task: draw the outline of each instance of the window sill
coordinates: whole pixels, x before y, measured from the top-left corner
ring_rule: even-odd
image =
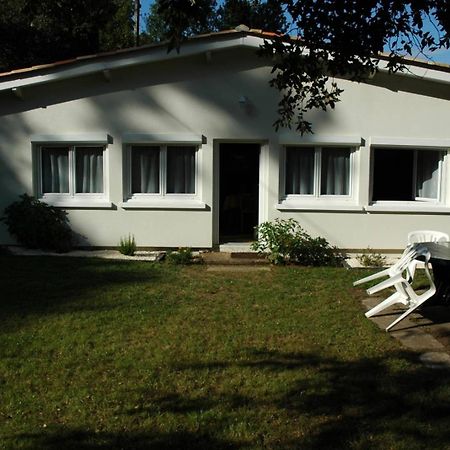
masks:
[[[448,206],[433,204],[427,204],[412,202],[395,202],[389,203],[384,203],[374,204],[364,207],[365,210],[370,213],[418,213],[441,214],[446,214],[450,213],[450,209]]]
[[[364,210],[364,207],[353,203],[349,203],[339,202],[340,203],[322,202],[313,203],[311,202],[302,202],[284,201],[276,205],[276,209],[283,211],[292,211],[296,210],[301,211],[352,211],[356,212]]]
[[[85,199],[81,200],[72,199],[62,200],[54,200],[43,198],[39,200],[54,207],[77,209],[75,208],[86,209],[113,209],[113,203],[105,200],[89,200]]]
[[[124,202],[122,202],[120,206],[124,209],[168,209],[191,210],[206,210],[206,204],[198,200],[190,199],[167,199],[141,200],[131,199]]]

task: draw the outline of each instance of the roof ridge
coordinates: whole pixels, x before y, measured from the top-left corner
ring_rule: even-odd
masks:
[[[58,61],[31,66],[0,73],[0,79],[12,78],[21,74],[27,74],[43,70],[68,66],[75,64],[123,54],[139,52],[160,47],[167,46],[168,41],[162,41],[160,42],[147,44],[137,47],[124,48],[110,51],[79,56]],[[294,40],[294,37],[285,34],[267,31],[260,29],[252,29],[242,23],[233,29],[206,33],[189,37],[188,41],[206,40],[217,37],[230,36],[237,34],[249,35],[259,37],[263,39],[284,38]],[[401,59],[410,64],[450,73],[450,64],[428,60],[405,56]],[[378,55],[383,59],[387,59],[390,54],[381,52]]]

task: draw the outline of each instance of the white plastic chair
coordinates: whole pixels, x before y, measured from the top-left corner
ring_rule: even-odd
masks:
[[[378,313],[396,303],[400,303],[407,306],[407,310],[385,329],[388,331],[428,299],[436,292],[436,288],[429,272],[428,265],[430,254],[424,245],[417,244],[412,244],[407,247],[399,261],[389,268],[355,282],[354,285],[358,285],[370,281],[386,276],[389,278],[368,289],[367,293],[371,295],[389,287],[395,287],[395,292],[386,299],[366,313],[366,317],[370,317]],[[430,282],[430,286],[428,290],[421,294],[417,294],[412,287],[408,269],[409,265],[420,257],[424,258],[425,264],[425,273]]]
[[[408,244],[420,243],[431,242],[435,242],[450,241],[450,237],[447,233],[438,231],[430,230],[416,230],[408,233],[407,238]],[[410,280],[412,280],[414,276],[416,267],[420,262],[416,260],[411,263],[408,269]]]
[[[395,264],[388,268],[354,282],[353,285],[355,286],[384,277],[389,277],[384,282],[380,283],[367,291],[370,295],[371,290],[381,286],[381,289],[392,286],[395,282],[391,282],[395,277],[407,270],[409,265],[414,259],[417,253],[414,245],[407,246],[399,260]],[[366,317],[370,317],[378,313],[396,303],[408,304],[409,297],[401,284],[396,286],[396,292],[383,301],[372,309],[365,313]]]
[[[408,244],[427,242],[450,241],[450,238],[448,234],[443,232],[430,230],[417,230],[408,233]]]

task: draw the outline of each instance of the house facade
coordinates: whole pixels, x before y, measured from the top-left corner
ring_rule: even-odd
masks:
[[[390,75],[383,69],[364,84],[337,79],[344,92],[334,111],[309,113],[308,120],[313,123],[314,135],[302,136],[292,130],[274,130],[279,93],[269,86],[271,64],[255,54],[266,35],[252,31],[231,31],[190,39],[178,54],[158,45],[83,58],[0,75],[0,211],[26,192],[67,211],[72,229],[80,236],[80,246],[116,247],[121,236],[134,233],[138,246],[211,248],[221,242],[250,239],[255,225],[276,218],[295,218],[311,235],[320,235],[342,249],[403,249],[408,231],[416,229],[434,229],[450,232],[450,66],[411,62],[406,73]],[[0,227],[0,244],[15,244],[2,223]]]

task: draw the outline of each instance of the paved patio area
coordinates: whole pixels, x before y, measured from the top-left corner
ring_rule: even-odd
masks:
[[[450,369],[450,308],[443,306],[423,306],[419,311],[411,314],[390,331],[390,335],[401,342],[408,349],[418,353],[421,361],[429,367]],[[396,307],[391,307],[380,314],[369,319],[379,326],[383,331],[403,309]],[[381,301],[381,298],[371,297],[363,301],[364,309],[368,310]]]

